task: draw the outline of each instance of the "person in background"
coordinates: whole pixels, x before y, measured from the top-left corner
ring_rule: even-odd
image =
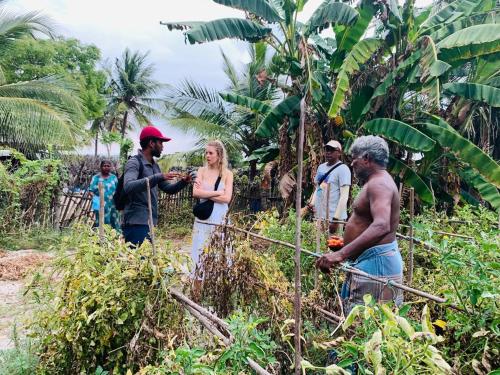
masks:
[[[209,141],[205,149],[205,165],[198,170],[197,177],[193,189],[193,197],[198,198],[202,201],[209,199],[215,203],[210,217],[205,220],[211,223],[222,224],[225,220],[228,209],[228,205],[231,200],[233,191],[233,174],[228,168],[227,151],[220,140]],[[217,228],[214,226],[203,224],[199,219],[195,217],[193,232],[192,248],[191,255],[195,268],[200,267],[200,257],[203,251],[209,244],[213,233]],[[201,285],[195,285],[196,290]],[[214,187],[219,179],[217,188]]]
[[[120,225],[119,214],[114,204],[113,197],[118,183],[118,179],[115,175],[111,173],[112,166],[111,162],[107,160],[103,160],[100,164],[100,173],[93,176],[90,185],[89,190],[92,194],[92,206],[95,216],[95,227],[99,227],[99,210],[100,206],[99,183],[102,181],[104,193],[104,223],[110,225],[116,230],[120,230]]]
[[[123,213],[123,224],[122,228],[125,241],[139,247],[143,243],[145,239],[150,239],[150,231],[148,223],[148,203],[146,179],[149,179],[151,191],[151,200],[153,223],[156,227],[158,220],[158,188],[169,194],[174,194],[187,186],[191,181],[194,176],[190,174],[182,175],[176,172],[162,173],[159,166],[154,159],[160,157],[163,150],[163,143],[171,140],[170,138],[163,136],[159,129],[151,125],[142,129],[139,139],[141,148],[136,156],[130,158],[125,165],[123,188],[128,198]],[[178,178],[180,180],[175,183],[171,183],[167,182]]]
[[[324,221],[328,219],[329,230],[330,234],[335,234],[339,228],[339,224],[334,221],[347,220],[347,204],[351,182],[351,172],[348,166],[342,163],[340,159],[342,154],[342,146],[338,141],[330,140],[325,146],[325,156],[326,162],[322,164],[318,167],[314,181],[316,188],[307,207],[315,212],[315,219]],[[329,190],[329,196],[326,195]]]
[[[401,283],[403,276],[403,264],[396,240],[396,231],[399,224],[400,214],[400,201],[398,189],[391,176],[386,170],[389,159],[389,151],[387,143],[381,138],[377,136],[364,136],[356,139],[351,147],[352,163],[353,170],[363,187],[353,204],[353,212],[346,225],[344,235],[344,246],[341,250],[323,255],[316,263],[317,267],[324,272],[328,272],[333,267],[338,266],[345,261],[353,261],[353,266],[367,273],[385,280]],[[364,304],[363,298],[364,294],[371,294],[375,301],[380,302],[392,301],[399,306],[403,301],[402,290],[391,287],[388,283],[382,283],[348,273],[342,289],[342,298],[346,315],[354,305]]]

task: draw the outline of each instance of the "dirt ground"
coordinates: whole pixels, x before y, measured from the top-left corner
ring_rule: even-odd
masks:
[[[23,295],[25,289],[25,285],[33,269],[49,261],[53,257],[49,254],[40,252],[33,250],[19,250],[21,251],[4,252],[0,252],[0,350],[10,349],[14,347],[14,343],[12,340],[12,336],[15,326],[19,338],[25,335],[25,330],[26,320],[29,315],[30,309],[29,303]]]

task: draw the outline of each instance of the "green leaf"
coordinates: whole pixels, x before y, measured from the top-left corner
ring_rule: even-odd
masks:
[[[387,1],[390,12],[397,18],[399,22],[403,22],[402,17],[398,4],[397,0],[389,0]]]
[[[425,202],[430,204],[434,204],[434,196],[432,191],[429,187],[419,175],[404,163],[390,156],[389,166],[388,168],[392,175],[401,175],[404,182],[415,189],[415,193]]]
[[[430,318],[429,310],[427,304],[423,307],[421,318],[422,332],[429,333],[435,335],[435,331],[433,326],[432,325]]]
[[[456,32],[465,28],[478,24],[482,24],[495,23],[491,17],[486,17],[486,15],[478,16],[473,14],[473,16],[461,18],[454,22],[440,26],[440,27],[430,34],[430,36],[434,41],[436,43]]]
[[[440,60],[435,60],[430,67],[429,72],[430,76],[433,77],[439,77],[448,71],[451,67],[451,65],[444,62]]]
[[[486,201],[490,203],[495,210],[500,210],[500,194],[495,186],[484,179],[481,175],[476,172],[471,168],[465,168],[459,172],[460,176],[471,186],[478,191],[481,197]]]
[[[247,96],[237,94],[230,92],[232,93],[220,93],[220,96],[226,101],[237,105],[242,106],[262,114],[266,114],[273,110],[271,106],[261,101]]]
[[[463,97],[467,99],[485,102],[493,107],[500,107],[500,89],[490,86],[476,83],[462,82],[454,82],[443,85],[443,89],[447,92],[453,94]]]
[[[373,134],[381,135],[400,144],[405,147],[417,152],[424,151],[430,151],[435,145],[434,140],[413,127],[403,122],[387,118],[379,118],[369,121],[364,124],[364,128]]]
[[[271,23],[279,22],[283,20],[279,15],[277,11],[268,1],[264,0],[213,0],[214,2],[234,8],[248,12],[266,20]]]
[[[475,25],[458,31],[442,40],[436,45],[439,51],[439,58],[444,61],[448,62],[458,60],[463,60],[500,51],[500,24],[485,24],[483,25]]]
[[[361,305],[356,305],[352,309],[342,325],[342,328],[344,331],[352,325],[357,317],[359,316],[361,312],[365,307]]]
[[[346,94],[349,90],[349,76],[360,69],[360,65],[365,63],[381,45],[383,41],[379,39],[373,39],[367,38],[357,43],[345,59],[340,69],[337,79],[335,92],[328,113],[329,117],[335,117],[343,106]]]
[[[300,97],[296,96],[289,96],[280,103],[274,108],[267,115],[258,127],[255,133],[258,136],[262,138],[268,138],[276,135],[278,131],[279,126],[282,122],[286,116],[289,116],[300,109]]]
[[[265,146],[253,151],[253,152],[246,160],[248,161],[257,160],[261,163],[266,163],[275,160],[279,155],[279,147],[275,145],[268,145],[270,146]]]
[[[358,12],[348,5],[340,2],[336,2],[333,0],[325,0],[316,10],[312,15],[307,23],[306,23],[304,35],[308,36],[314,32],[318,33],[320,32],[331,24],[352,25],[356,20],[358,16]]]
[[[254,342],[251,342],[249,345],[249,349],[250,349],[253,355],[260,359],[264,357],[265,357],[265,351],[258,345]]]
[[[249,20],[236,18],[225,18],[207,22],[170,23],[161,23],[169,28],[169,30],[176,29],[188,29],[185,33],[185,37],[191,44],[207,42],[229,38],[234,38],[252,42],[256,42],[261,40],[268,36],[272,30]]]
[[[437,53],[435,45],[432,39],[428,36],[424,36],[421,41],[422,47],[422,56],[419,63],[421,74],[420,80],[423,85],[421,92],[423,94],[427,94],[430,104],[430,108],[438,108],[440,104],[440,96],[439,79],[430,72],[433,66],[438,63]]]
[[[420,33],[421,34],[434,30],[436,28],[454,21],[459,17],[468,16],[480,5],[480,1],[474,0],[458,0],[449,4],[442,9],[438,12],[430,17],[425,21],[421,24]]]
[[[358,9],[359,15],[356,21],[353,25],[346,27],[342,27],[341,30],[336,30],[335,38],[337,42],[337,49],[333,57],[331,65],[335,70],[341,65],[345,51],[350,51],[352,48],[360,39],[364,34],[369,24],[373,18],[376,10],[375,7],[371,1],[363,1]]]
[[[450,130],[434,124],[426,123],[424,125],[438,143],[443,147],[448,148],[453,152],[454,152],[464,161],[468,163],[479,171],[481,175],[496,186],[500,186],[500,166],[488,155],[479,148],[456,132]]]

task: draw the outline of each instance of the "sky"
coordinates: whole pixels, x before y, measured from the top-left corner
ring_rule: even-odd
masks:
[[[243,12],[217,4],[211,0],[143,0],[139,1],[125,0],[7,0],[6,5],[8,9],[19,11],[40,11],[54,20],[56,31],[59,35],[78,39],[86,44],[94,44],[101,50],[103,59],[110,65],[127,48],[149,53],[149,61],[155,65],[155,79],[163,83],[176,85],[188,78],[208,87],[223,91],[227,83],[222,68],[221,48],[237,68],[249,61],[246,42],[229,40],[194,45],[186,44],[181,31],[168,31],[167,27],[160,25],[160,21],[207,21],[227,17],[243,17]],[[167,121],[161,120],[154,123],[165,134],[173,139],[165,145],[165,153],[187,151],[193,147],[196,138],[170,126]],[[306,21],[323,0],[309,0],[299,18],[300,21]],[[83,153],[93,153],[93,146],[80,150]],[[416,3],[420,5],[427,4],[432,0],[421,0]],[[139,137],[136,131],[129,135],[135,140]],[[99,153],[105,153],[105,146],[99,146]],[[118,152],[115,147],[112,152]]]

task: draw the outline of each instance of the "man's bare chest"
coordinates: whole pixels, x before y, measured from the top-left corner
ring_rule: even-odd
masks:
[[[364,188],[359,194],[354,201],[352,205],[353,212],[358,216],[366,216],[364,217],[370,216],[370,208],[369,201],[366,189]]]

